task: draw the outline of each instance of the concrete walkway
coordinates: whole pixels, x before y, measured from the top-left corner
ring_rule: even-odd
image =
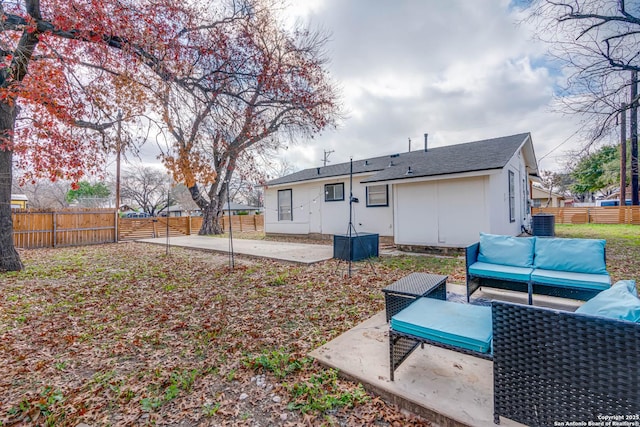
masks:
[[[303,264],[312,264],[333,258],[333,247],[329,245],[279,242],[261,240],[233,239],[233,249],[236,254],[284,261]],[[169,245],[224,253],[229,253],[229,238],[189,235],[189,236],[169,237]],[[167,245],[167,238],[161,238],[140,239],[139,242],[143,242],[163,245]]]
[[[389,362],[388,325],[383,311],[309,354],[325,366],[339,370],[342,376],[363,384],[365,388],[381,396],[386,400],[427,419],[439,426],[496,426],[493,422],[493,367],[490,361],[429,345],[416,349],[395,372],[395,382],[389,379]],[[486,291],[477,291],[472,298],[497,299],[526,304],[526,294],[491,289]],[[534,304],[574,311],[580,303],[577,301],[534,295]],[[447,284],[449,299],[463,300],[465,292],[464,286]],[[500,426],[521,426],[521,424],[501,417]]]

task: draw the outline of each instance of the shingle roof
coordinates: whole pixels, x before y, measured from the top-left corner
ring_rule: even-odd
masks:
[[[515,153],[530,136],[529,132],[514,135],[466,143],[432,148],[425,152],[423,150],[353,161],[353,173],[358,174],[368,172],[375,172],[372,176],[361,182],[376,182],[477,171],[497,169],[503,168]],[[303,170],[268,182],[267,185],[275,185],[348,175],[350,171],[350,162]],[[411,174],[407,173],[410,166]]]

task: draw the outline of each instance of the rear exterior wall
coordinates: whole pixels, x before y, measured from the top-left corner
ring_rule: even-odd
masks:
[[[269,234],[324,235],[347,234],[349,230],[349,177],[338,177],[338,178],[299,183],[286,184],[270,187],[265,190],[265,232]],[[358,232],[376,233],[382,236],[393,237],[393,195],[392,186],[388,184],[388,206],[367,207],[367,185],[359,183],[367,177],[363,175],[353,177],[353,197],[358,199],[358,203],[353,203],[352,217],[353,231]],[[292,190],[292,220],[279,220],[278,209],[278,190]],[[342,184],[344,200],[330,201],[325,200],[326,185]]]

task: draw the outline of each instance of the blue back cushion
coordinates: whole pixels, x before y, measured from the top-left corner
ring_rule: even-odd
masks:
[[[520,267],[531,267],[533,263],[534,246],[536,241],[536,237],[518,237],[480,233],[480,250],[477,261],[486,263],[497,264]]]
[[[590,314],[640,323],[640,300],[637,295],[637,291],[633,280],[628,280],[624,281],[619,281],[610,288],[600,293],[577,309],[576,313]]]
[[[605,255],[605,240],[593,239],[544,238],[536,239],[535,252],[534,267],[542,269],[583,273],[606,274]]]

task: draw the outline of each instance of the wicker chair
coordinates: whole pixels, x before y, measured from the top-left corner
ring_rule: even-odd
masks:
[[[494,382],[494,421],[498,424],[500,415],[529,426],[551,426],[568,421],[583,422],[600,422],[603,416],[614,416],[623,421],[640,422],[640,324],[631,322],[531,306],[493,301],[492,306]]]

